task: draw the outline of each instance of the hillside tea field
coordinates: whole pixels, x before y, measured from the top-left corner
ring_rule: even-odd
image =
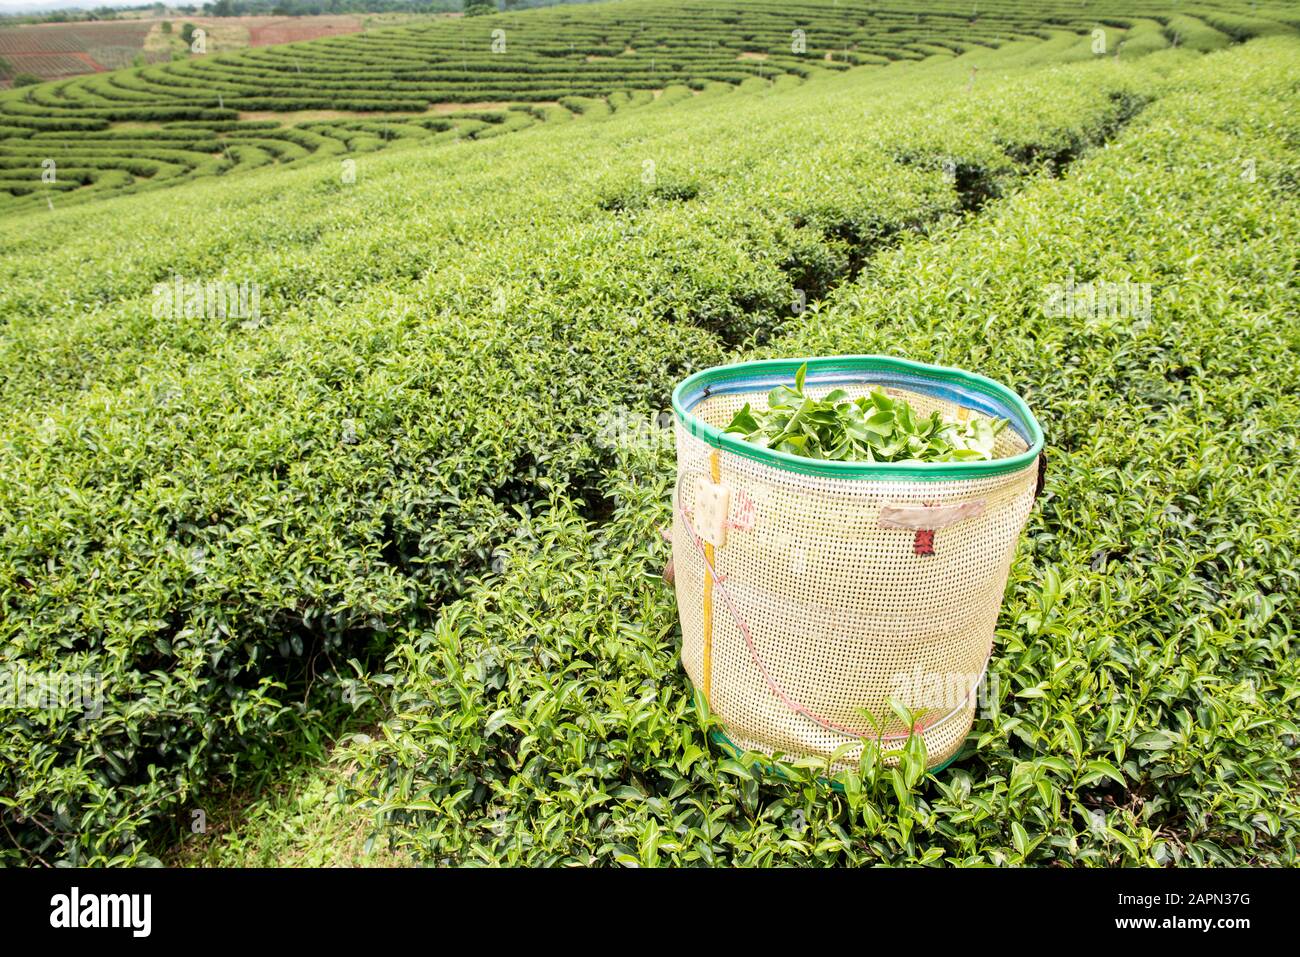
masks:
[[[58,679],[59,706],[11,708],[0,728],[0,859],[7,863],[146,863],[171,855],[216,793],[263,786],[341,734],[324,799],[399,861],[438,865],[1293,864],[1297,850],[1297,501],[1300,335],[1296,321],[1298,15],[1287,4],[1153,4],[1141,17],[1096,3],[923,4],[920,14],[871,3],[627,2],[447,21],[79,78],[0,95],[0,161],[10,171],[0,233],[0,656],[10,688]],[[674,384],[698,369],[747,358],[879,353],[965,368],[1004,382],[1028,400],[1048,437],[1046,484],[1012,567],[977,723],[954,765],[928,776],[920,753],[836,773],[788,760],[776,770],[717,750],[680,665],[677,609],[661,579],[675,465],[662,415]],[[240,845],[235,832],[210,837],[213,857]],[[40,161],[56,154],[59,179],[43,190]],[[307,109],[343,116],[244,118]]]
[[[1243,13],[1243,3],[1209,3],[1157,18],[1133,15],[1132,4],[1111,1],[1022,3],[1017,0],[932,0],[905,10],[868,2],[728,0],[625,0],[615,3],[525,11],[486,18],[436,19],[421,24],[270,47],[192,55],[180,60],[0,92],[0,212],[78,202],[107,193],[135,192],[256,167],[293,165],[326,155],[344,157],[395,145],[428,145],[491,137],[527,127],[749,86],[764,89],[843,71],[993,49],[1018,40],[1032,43],[1032,58],[1058,63],[1101,56],[1136,57],[1168,46],[1208,51],[1251,36],[1294,32],[1300,14],[1285,6]]]

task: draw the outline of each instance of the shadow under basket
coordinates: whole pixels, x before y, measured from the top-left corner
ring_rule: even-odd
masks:
[[[1039,488],[1043,433],[1024,401],[1004,385],[968,372],[879,355],[746,362],[705,370],[685,379],[673,393],[678,464],[672,539],[676,595],[683,636],[683,667],[725,729],[726,744],[745,751],[825,758],[849,744],[832,767],[856,767],[864,738],[878,742],[885,752],[900,749],[914,730],[923,736],[931,768],[946,763],[957,753],[973,722],[1011,560]],[[877,389],[908,401],[916,413],[962,422],[973,414],[1007,419],[990,461],[872,463],[817,460],[778,452],[722,431],[744,404],[763,410],[773,387],[790,384],[806,362],[805,392],[817,399],[838,388],[856,398]],[[917,716],[913,728],[896,716],[891,700]]]

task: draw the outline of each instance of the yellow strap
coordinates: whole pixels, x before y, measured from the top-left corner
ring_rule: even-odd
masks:
[[[711,567],[715,559],[714,548],[712,544],[705,543],[704,548],[707,561],[704,573],[703,614],[703,692],[706,702],[710,702],[711,696],[713,623],[713,579]],[[719,453],[715,448],[710,455],[710,468],[712,481],[716,483],[720,482],[720,470]]]

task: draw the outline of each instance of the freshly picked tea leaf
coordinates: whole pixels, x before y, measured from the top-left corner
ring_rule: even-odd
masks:
[[[852,399],[846,391],[838,388],[817,401],[803,391],[807,368],[805,363],[796,373],[794,386],[780,385],[769,393],[767,410],[755,410],[747,403],[733,418],[725,431],[741,434],[747,441],[764,444],[769,448],[815,459],[846,461],[886,462],[907,461],[950,462],[991,460],[997,436],[1008,422],[977,415],[964,422],[946,421],[938,411],[920,417],[905,399],[893,398],[876,388],[867,396]]]

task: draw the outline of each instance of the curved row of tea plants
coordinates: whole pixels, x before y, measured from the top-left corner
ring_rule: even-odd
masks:
[[[351,157],[411,139],[432,145],[451,141],[481,139],[521,129],[555,115],[534,107],[522,105],[500,110],[460,110],[443,114],[402,117],[359,114],[356,119],[317,120],[286,127],[277,121],[201,120],[179,121],[150,127],[132,126],[94,130],[46,130],[0,144],[0,192],[8,192],[9,202],[0,201],[0,209],[11,213],[36,206],[68,205],[117,193],[146,191],[195,177],[219,175],[271,165],[286,166],[308,158]]]
[[[358,796],[375,803],[399,844],[430,860],[1016,860],[1284,860],[1295,851],[1293,599],[1295,481],[1273,464],[1294,459],[1296,343],[1285,322],[1296,213],[1285,37],[1202,58],[1186,49],[1130,61],[1053,66],[1073,37],[835,76],[757,96],[683,99],[605,122],[536,126],[507,138],[361,156],[350,184],[328,165],[275,168],[16,218],[0,240],[0,413],[0,664],[12,672],[102,676],[103,713],[9,709],[0,736],[0,857],[48,863],[147,860],[166,826],[185,823],[214,781],[278,765],[284,751],[373,695],[394,717],[359,755]],[[774,352],[886,351],[979,369],[1023,389],[1042,413],[1054,446],[1050,487],[1016,571],[1000,633],[1002,716],[980,726],[984,744],[939,785],[878,771],[837,796],[807,782],[770,783],[708,751],[677,664],[672,598],[655,580],[671,465],[648,426],[681,376],[777,336]],[[1144,322],[1044,314],[1045,287],[1071,280],[1153,282],[1158,313]],[[175,281],[251,283],[262,291],[256,315],[212,315],[171,297]]]
[[[104,676],[104,713],[83,721],[66,712],[15,712],[0,734],[0,789],[6,857],[85,862],[142,857],[151,828],[181,816],[213,778],[274,764],[279,750],[358,701],[395,637],[434,626],[441,604],[461,598],[558,494],[576,500],[597,521],[616,507],[602,483],[617,453],[597,422],[601,410],[661,408],[671,385],[694,368],[723,360],[728,346],[777,334],[802,294],[814,300],[854,275],[876,248],[973,213],[973,197],[1007,195],[1112,137],[1154,91],[1160,74],[1108,63],[1053,70],[989,71],[1037,46],[1030,42],[974,57],[861,71],[756,97],[695,98],[605,121],[532,128],[501,139],[362,156],[351,184],[323,165],[185,184],[176,190],[27,215],[0,239],[0,409],[9,427],[0,449],[0,656],[11,669]],[[259,309],[235,316],[192,307],[188,290],[216,280],[258,288]],[[970,65],[995,78],[968,88]]]
[[[666,554],[656,530],[671,521],[672,449],[631,431],[602,488],[617,503],[611,521],[593,525],[562,495],[530,519],[493,576],[483,576],[429,628],[413,628],[389,656],[388,674],[373,687],[394,713],[375,736],[356,739],[351,796],[376,813],[376,836],[407,857],[433,864],[636,865],[942,864],[1293,865],[1300,850],[1300,659],[1296,655],[1300,550],[1296,543],[1300,348],[1292,274],[1300,209],[1295,189],[1294,41],[1264,41],[1198,61],[1152,61],[1165,78],[1127,77],[1149,103],[1104,149],[1083,156],[1059,179],[1049,177],[872,259],[860,281],[840,287],[755,355],[896,354],[978,370],[1012,385],[1028,398],[1048,433],[1049,479],[1015,563],[997,632],[989,699],[957,764],[929,778],[917,754],[884,768],[869,749],[858,771],[837,773],[838,793],[817,779],[825,767],[787,763],[778,779],[748,755],[737,761],[712,748],[681,670],[673,593],[656,580]],[[1107,282],[1150,283],[1151,311],[1118,315],[1089,299],[1054,309],[1052,291]],[[1078,67],[1060,78],[1088,89],[1106,80]],[[998,89],[1034,109],[1028,90]],[[932,129],[951,131],[953,116],[940,114]]]
[[[859,66],[946,56],[1023,39],[1045,41],[1040,56],[1054,60],[1106,55],[1138,55],[1176,43],[1206,49],[1258,34],[1293,29],[1285,20],[1235,16],[1236,1],[1170,12],[1153,2],[1151,17],[1138,16],[1121,4],[1040,3],[1030,6],[1009,0],[970,5],[968,0],[931,0],[912,12],[820,0],[788,4],[765,1],[627,0],[428,23],[274,47],[257,48],[63,80],[0,95],[0,214],[66,203],[321,155],[364,152],[393,143],[489,136],[522,128],[534,121],[592,114],[587,105],[618,97],[798,79]],[[475,107],[463,115],[446,112],[458,104]],[[333,115],[314,119],[295,114],[315,110]]]

